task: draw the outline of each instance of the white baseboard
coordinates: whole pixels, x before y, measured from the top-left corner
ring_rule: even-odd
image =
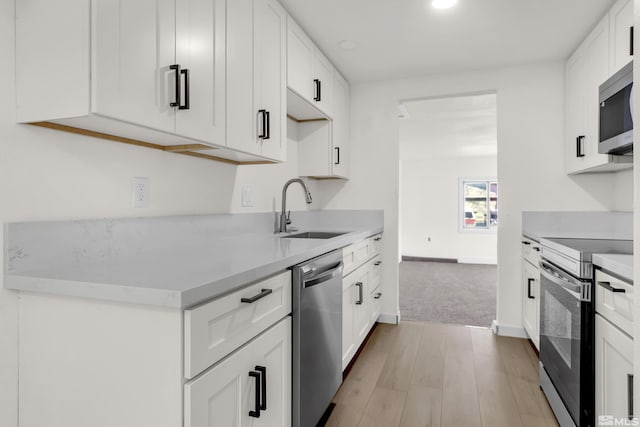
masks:
[[[378,322],[381,323],[394,324],[398,324],[400,320],[400,315],[396,315],[383,313],[378,317]]]
[[[497,265],[497,259],[493,258],[458,258],[458,263],[473,264],[482,264]]]
[[[524,338],[528,339],[529,337],[527,333],[523,327],[512,326],[506,325],[502,325],[498,324],[496,320],[492,320],[491,330],[496,334],[502,336],[507,336],[511,337]]]

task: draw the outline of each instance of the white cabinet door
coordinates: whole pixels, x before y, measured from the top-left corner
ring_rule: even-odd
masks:
[[[535,346],[539,349],[539,316],[540,294],[540,277],[539,270],[528,262],[523,260],[523,321],[524,327]]]
[[[370,264],[366,264],[354,273],[356,276],[356,281],[352,298],[354,298],[354,330],[356,345],[356,349],[360,345],[366,336],[369,330],[368,300],[369,290],[369,276]]]
[[[633,0],[618,0],[611,9],[609,14],[610,32],[610,75],[614,74],[630,61],[632,60],[633,56],[631,49],[633,45],[632,41],[633,33]]]
[[[253,359],[254,369],[263,368],[266,375],[266,395],[264,399],[266,403],[266,409],[262,410],[259,418],[254,419],[253,426],[258,427],[291,427],[291,384],[292,380],[291,376],[292,368],[291,318],[287,317],[282,321],[259,337],[253,343]]]
[[[320,51],[316,49],[315,53],[314,70],[314,81],[315,89],[314,100],[317,107],[330,117],[333,117],[334,113],[334,68],[325,56]]]
[[[315,88],[313,82],[315,54],[315,46],[300,27],[296,23],[289,15],[287,22],[287,87],[292,90],[312,104],[313,102]]]
[[[585,79],[585,57],[584,50],[581,46],[568,60],[565,65],[565,130],[566,134],[565,139],[565,166],[568,173],[575,172],[584,168],[584,157],[580,156],[580,146],[585,141],[579,140],[585,138],[584,120],[585,108],[584,110],[585,94],[584,88],[586,84]]]
[[[227,16],[227,146],[248,153],[259,155],[282,161],[286,160],[286,80],[285,76],[286,58],[286,14],[276,1],[270,0],[235,0],[228,3]]]
[[[225,67],[226,31],[225,27],[226,11],[226,0],[176,0],[176,62],[184,70],[181,76],[181,103],[183,107],[176,112],[175,131],[179,135],[221,145],[225,145]],[[185,85],[190,85],[187,92]],[[188,102],[188,109],[184,108]],[[183,99],[188,95],[189,99]]]
[[[332,137],[332,149],[331,162],[332,176],[348,178],[349,172],[349,153],[348,149],[349,131],[349,85],[340,74],[336,72],[334,82],[334,107]]]
[[[608,415],[623,419],[627,418],[630,414],[630,406],[633,399],[630,385],[633,381],[633,340],[597,313],[596,318],[596,338],[595,353],[596,375],[596,420],[602,415]]]
[[[237,427],[290,427],[291,420],[291,317],[286,318],[200,376],[185,385],[184,405],[185,427],[216,427],[220,426]]]
[[[287,14],[275,0],[254,0],[254,75],[255,79],[254,94],[257,111],[266,110],[266,117],[262,118],[267,120],[266,127],[261,133],[266,135],[261,141],[261,152],[264,157],[282,161],[286,160],[286,60]]]
[[[249,410],[253,410],[253,405],[255,397],[255,379],[249,376],[249,372],[253,371],[252,360],[252,348],[248,346],[241,349],[201,376],[185,385],[184,406],[185,427],[216,427],[220,426],[237,427],[247,427],[252,425],[252,419],[249,415]]]
[[[175,61],[175,0],[143,0],[137,1],[93,0],[92,13],[94,17],[92,51],[93,70],[92,81],[93,88],[92,111],[98,114],[172,133],[174,129],[174,108],[169,105],[175,100],[174,80],[175,72],[169,68]]]

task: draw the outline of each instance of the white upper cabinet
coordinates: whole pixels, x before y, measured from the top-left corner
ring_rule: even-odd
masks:
[[[573,174],[587,172],[607,172],[630,167],[629,158],[598,153],[599,135],[599,86],[611,75],[610,68],[610,44],[611,34],[609,24],[609,15],[606,15],[596,26],[565,64],[565,166],[568,174]]]
[[[287,22],[287,86],[309,102],[313,101],[315,88],[314,82],[315,55],[316,49],[314,43],[310,40],[301,28],[297,25],[293,19],[289,16]]]
[[[609,14],[610,30],[610,74],[613,74],[633,59],[633,0],[618,0],[612,7]]]
[[[93,95],[91,109],[93,113],[141,125],[168,132],[173,132],[175,109],[169,105],[175,101],[175,80],[184,78],[175,70],[170,69],[171,65],[176,63],[175,56],[176,41],[175,36],[175,0],[147,0],[128,2],[98,0],[93,2],[92,12],[94,16],[92,51],[92,70],[95,76],[91,81]],[[83,76],[85,80],[90,76]]]
[[[292,115],[297,119],[303,119],[327,117],[332,117],[334,105],[333,81],[335,71],[332,65],[290,16],[287,21],[287,87],[303,100],[312,106],[310,113],[303,110],[304,106],[300,106],[302,111],[294,111]],[[319,111],[314,114],[313,107]],[[291,104],[294,110],[297,104]]]
[[[334,112],[333,127],[332,150],[331,173],[333,176],[347,178],[349,177],[349,113],[349,86],[345,79],[336,71],[334,81]]]
[[[182,110],[176,112],[175,133],[203,141],[222,143],[225,141],[225,39],[226,0],[176,0],[176,63],[181,65],[181,102]],[[166,82],[164,87],[171,87]],[[189,94],[189,99],[183,98]],[[189,109],[184,108],[188,103]],[[190,88],[185,87],[185,82]]]
[[[55,2],[40,0],[16,0],[16,64],[17,120],[63,130],[76,131],[115,140],[208,158],[229,160],[238,164],[266,160],[283,161],[286,153],[286,13],[275,0],[143,0],[132,2],[109,0],[62,0]]]
[[[285,161],[286,154],[286,13],[275,0],[235,0],[229,3],[227,15],[227,70],[228,74],[227,85],[227,128],[228,146],[238,150],[278,161]]]

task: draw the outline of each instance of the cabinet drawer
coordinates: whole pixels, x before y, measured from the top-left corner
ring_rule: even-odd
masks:
[[[539,243],[531,239],[523,237],[522,240],[523,258],[537,268],[539,264],[540,260],[540,253],[541,251]]]
[[[378,234],[369,238],[370,245],[368,246],[369,254],[371,256],[377,255],[381,253],[382,245],[382,234]]]
[[[184,321],[185,335],[185,378],[192,378],[202,371],[222,358],[291,312],[291,271],[286,271],[277,275],[255,283],[238,291],[191,309],[185,311]],[[250,302],[252,297],[255,297],[267,291],[272,291],[263,297]]]
[[[381,256],[377,256],[370,262],[369,271],[369,290],[371,294],[376,291],[381,283],[381,277],[382,261],[380,260]]]
[[[634,292],[633,285],[608,274],[600,270],[596,270],[595,277],[595,287],[596,311],[613,324],[621,329],[630,336],[633,336],[633,306]]]
[[[348,246],[343,249],[343,258],[344,270],[343,274],[345,276],[353,271],[364,262],[368,258],[370,241],[368,239]]]

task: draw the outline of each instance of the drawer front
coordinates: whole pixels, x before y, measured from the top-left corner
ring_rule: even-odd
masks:
[[[369,270],[369,289],[370,293],[376,292],[381,282],[381,277],[382,261],[380,260],[381,256],[377,256],[372,260],[370,261]]]
[[[353,271],[359,266],[368,258],[370,241],[368,239],[348,246],[343,249],[343,258],[344,270],[343,274],[345,276]]]
[[[538,267],[540,260],[541,249],[539,243],[527,238],[523,237],[522,242],[523,254],[523,258],[534,266]]]
[[[382,249],[382,234],[377,234],[379,235],[372,236],[369,240],[370,243],[368,248],[369,252],[369,256],[374,256],[380,254]]]
[[[292,296],[291,271],[284,272],[190,310],[185,310],[185,378],[192,378],[290,313]],[[248,301],[262,294],[266,295],[252,302],[242,302],[242,298]],[[271,293],[266,294],[269,289]]]
[[[633,308],[634,290],[632,285],[608,274],[600,270],[596,270],[595,277],[596,311],[613,324],[621,329],[630,336],[633,336]]]

